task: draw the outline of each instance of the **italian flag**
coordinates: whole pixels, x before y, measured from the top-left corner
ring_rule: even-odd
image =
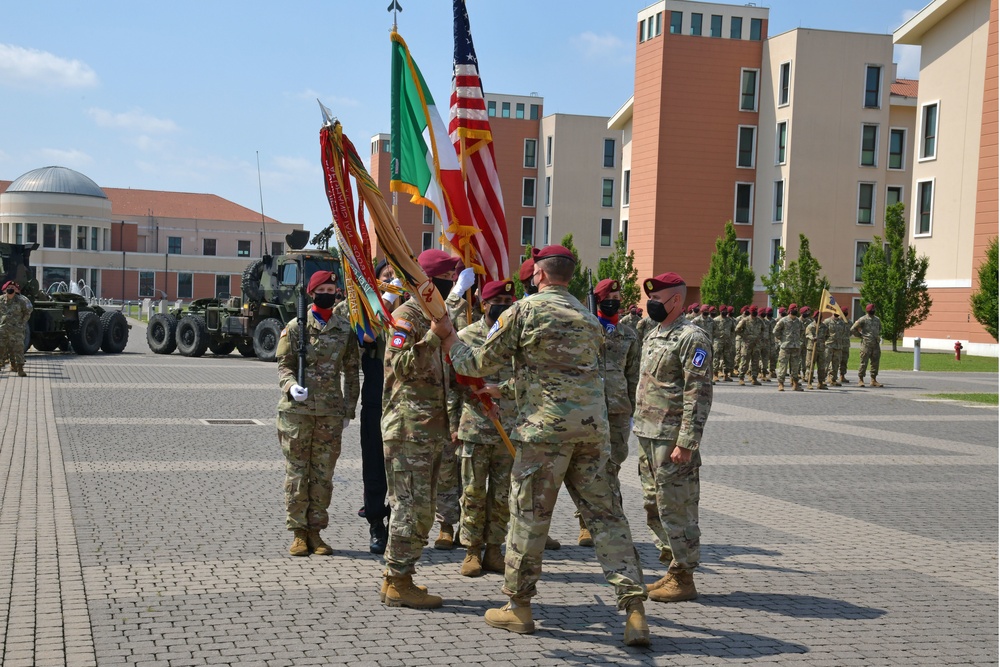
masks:
[[[411,203],[429,206],[441,221],[444,232],[442,242],[463,258],[475,258],[475,251],[470,240],[471,235],[478,231],[472,224],[472,217],[457,156],[430,92],[402,37],[397,32],[391,32],[392,43],[391,174],[390,190],[411,194]]]

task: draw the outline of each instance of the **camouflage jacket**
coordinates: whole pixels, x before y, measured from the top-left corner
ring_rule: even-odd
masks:
[[[716,337],[715,333],[714,322],[708,315],[700,314],[691,322],[704,330],[711,341]]]
[[[698,449],[706,420],[710,411],[713,398],[711,370],[713,366],[711,341],[699,327],[678,318],[668,327],[661,326],[647,336],[643,348],[634,424],[634,431],[638,436],[671,441],[686,449]]]
[[[460,439],[464,441],[487,444],[501,444],[502,440],[494,425],[478,408],[478,400],[465,400],[462,408],[460,422],[457,431]],[[488,383],[500,386],[502,396],[497,402],[501,412],[500,422],[509,434],[514,427],[517,410],[513,384],[513,366],[510,363],[484,379]],[[486,341],[488,330],[486,319],[482,318],[458,332],[459,338],[467,345],[473,347],[480,346]]]
[[[725,342],[731,342],[734,336],[735,322],[733,318],[728,316],[724,317],[720,315],[713,319],[714,324],[715,338]]]
[[[8,299],[6,294],[0,293],[0,333],[7,333],[11,331],[16,331],[19,335],[23,335],[23,330],[25,325],[30,318],[33,307],[29,299],[20,294],[15,294],[12,299]]]
[[[605,332],[605,396],[609,416],[624,415],[632,415],[635,405],[636,388],[638,383],[641,349],[638,339],[638,333],[631,327],[620,323],[613,332]]]
[[[630,312],[623,315],[620,319],[620,324],[626,324],[630,326],[634,329],[637,329],[639,321],[640,323],[641,318],[637,315]]]
[[[734,337],[736,341],[741,341],[745,338],[744,333],[746,330],[745,322],[750,319],[749,315],[742,315],[735,319],[734,326]]]
[[[647,316],[644,316],[635,327],[639,337],[640,343],[650,331],[657,327],[657,323]]]
[[[773,333],[774,337],[778,339],[780,349],[802,349],[804,341],[804,328],[802,323],[798,316],[787,315],[776,322]]]
[[[825,342],[829,332],[829,328],[826,321],[820,321],[812,320],[805,330],[805,335],[810,347],[817,342],[820,348],[825,348]]]
[[[454,382],[453,374],[447,363],[438,337],[430,331],[430,323],[413,299],[397,307],[393,314],[395,325],[385,350],[382,429],[384,440],[420,442],[449,440],[451,432],[448,410],[448,390]]]
[[[742,337],[743,341],[749,344],[758,344],[764,341],[766,334],[766,327],[760,318],[747,316],[745,319],[741,319],[735,328],[738,337]]]
[[[546,286],[536,294],[516,302],[495,322],[482,346],[472,347],[460,341],[451,348],[451,358],[457,372],[473,376],[488,376],[513,361],[518,414],[511,438],[529,443],[580,442],[605,444],[609,437],[603,370],[604,340],[603,329],[596,317],[562,286]]]
[[[863,345],[874,346],[880,345],[881,340],[881,321],[877,316],[866,314],[857,320],[851,328],[850,333],[854,336],[861,336]]]
[[[849,328],[846,322],[838,316],[834,316],[827,320],[826,348],[834,350],[840,350],[847,349],[849,342]]]
[[[359,350],[355,335],[347,321],[335,313],[324,326],[311,311],[307,313],[307,339],[305,381],[309,394],[307,399],[301,403],[290,399],[289,390],[297,382],[300,332],[297,320],[293,320],[282,330],[276,350],[279,384],[283,394],[278,405],[278,411],[319,416],[355,418],[359,392]]]
[[[773,345],[775,342],[773,333],[776,322],[773,317],[766,317],[761,320],[764,322],[766,328],[765,331],[766,341],[769,345]]]

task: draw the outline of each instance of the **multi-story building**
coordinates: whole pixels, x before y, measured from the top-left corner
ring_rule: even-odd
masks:
[[[970,296],[979,286],[977,269],[984,259],[989,242],[998,236],[998,9],[996,0],[933,0],[892,35],[895,43],[921,46],[920,85],[917,103],[917,129],[912,185],[906,199],[909,203],[909,242],[917,252],[930,258],[927,279],[933,305],[929,319],[905,333],[904,344],[910,345],[919,336],[925,349],[950,349],[960,341],[969,353],[998,355],[998,344],[971,315]]]
[[[84,174],[62,167],[47,167],[33,170],[12,181],[0,181],[0,241],[40,245],[31,257],[36,279],[43,290],[61,282],[91,289],[96,297],[118,299],[154,298],[189,299],[239,294],[241,276],[250,261],[264,253],[281,254],[286,234],[303,226],[281,223],[215,195],[100,187]]]

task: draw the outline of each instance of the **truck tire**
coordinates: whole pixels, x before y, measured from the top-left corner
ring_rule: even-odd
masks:
[[[46,352],[56,351],[62,341],[58,339],[43,337],[36,335],[32,341],[33,346],[37,351]]]
[[[243,297],[249,301],[255,302],[260,302],[262,295],[260,280],[263,273],[263,260],[258,259],[250,263],[244,271],[241,280],[241,289]]]
[[[110,310],[104,313],[101,317],[101,322],[103,331],[101,348],[106,353],[114,354],[121,353],[127,345],[129,336],[129,326],[125,317],[120,311]]]
[[[176,339],[177,319],[172,315],[159,313],[152,316],[148,323],[146,336],[148,346],[155,354],[171,354],[177,347]]]
[[[236,348],[242,357],[256,357],[256,353],[254,349],[253,342],[251,339],[240,339],[240,341],[236,343]]]
[[[215,340],[210,341],[207,348],[215,355],[225,356],[230,354],[236,347],[236,342],[230,338],[226,338],[217,341]]]
[[[78,324],[75,330],[71,332],[70,337],[74,351],[81,355],[90,355],[95,353],[100,349],[103,336],[100,317],[94,312],[84,311],[78,314]]]
[[[280,320],[273,318],[266,318],[259,323],[254,332],[253,342],[254,348],[257,358],[263,361],[275,361],[277,344],[280,337],[281,332],[284,327]]]
[[[183,356],[194,357],[202,357],[208,348],[210,338],[204,318],[198,315],[184,315],[177,324],[176,337],[177,349]]]

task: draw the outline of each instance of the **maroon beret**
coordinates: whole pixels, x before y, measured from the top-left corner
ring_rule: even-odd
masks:
[[[751,305],[749,309],[750,314],[753,315],[757,315],[758,313],[758,306],[754,305]]]
[[[3,284],[2,290],[6,290],[8,287],[12,287],[16,288],[18,287],[16,283],[12,280],[10,280]]]
[[[686,284],[681,276],[673,272],[667,272],[651,278],[644,280],[644,289],[647,295],[652,292],[671,287],[682,286]]]
[[[800,309],[800,315],[805,316],[811,313],[811,309],[807,306],[805,306]]]
[[[781,306],[778,310],[778,314],[781,316],[785,316],[787,313],[787,309]]]
[[[426,275],[430,278],[454,271],[459,261],[458,257],[453,256],[439,249],[429,249],[420,253],[417,259],[418,263]]]
[[[327,284],[332,284],[336,285],[336,278],[335,274],[329,271],[321,271],[323,270],[314,272],[311,276],[307,288],[307,293],[313,293],[320,285]]]
[[[699,309],[700,314],[707,314],[711,311],[712,307],[710,305],[706,304],[702,304]]]
[[[531,280],[533,274],[534,260],[530,258],[528,258],[521,264],[518,275],[519,279],[522,283],[526,283]]]
[[[598,282],[594,289],[595,294],[599,301],[606,299],[611,292],[616,292],[620,290],[620,286],[618,280],[607,278]]]
[[[570,250],[561,245],[549,245],[540,249],[536,248],[532,248],[532,259],[536,261],[553,257],[564,257],[576,261],[576,258]]]
[[[502,281],[492,281],[487,283],[482,287],[481,296],[482,300],[487,300],[496,296],[504,295],[515,296],[513,281],[507,280]]]
[[[727,313],[731,315],[735,312],[735,307],[731,305],[730,305],[726,307],[726,309]]]
[[[796,310],[798,309],[798,305],[797,304],[793,302],[794,303],[790,303],[788,307],[789,311],[792,310]]]
[[[875,308],[874,304],[870,303],[868,304],[867,304],[865,308],[866,312],[870,313],[874,311],[876,309]]]
[[[742,314],[747,314],[749,311],[749,306],[745,305],[741,307],[740,312]]]

